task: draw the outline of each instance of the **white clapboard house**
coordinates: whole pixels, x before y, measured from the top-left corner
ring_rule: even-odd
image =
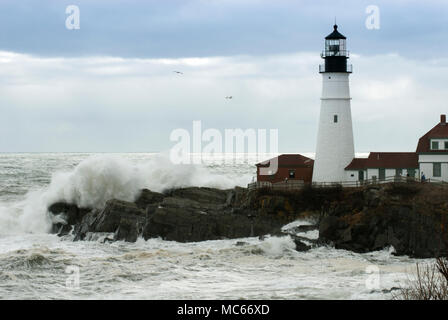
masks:
[[[345,169],[345,181],[355,181],[374,180],[383,181],[388,178],[398,176],[407,177],[411,177],[419,179],[424,175],[427,181],[443,181],[448,182],[448,126],[445,115],[441,115],[439,123],[419,139],[416,152],[371,152],[367,158],[354,158]]]
[[[416,152],[418,155],[419,171],[428,179],[448,182],[448,126],[446,122],[446,115],[441,115],[440,122],[423,136],[419,140]]]

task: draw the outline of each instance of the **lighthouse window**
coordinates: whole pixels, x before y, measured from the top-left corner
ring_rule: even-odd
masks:
[[[334,123],[337,123],[338,121],[338,116],[336,115],[334,115]]]
[[[295,170],[289,170],[289,178],[295,178]]]

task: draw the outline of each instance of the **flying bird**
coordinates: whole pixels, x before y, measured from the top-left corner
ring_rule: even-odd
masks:
[[[175,73],[180,74],[184,74],[182,72],[178,71],[172,71]]]
[[[230,96],[226,96],[225,99],[232,99],[234,97]]]

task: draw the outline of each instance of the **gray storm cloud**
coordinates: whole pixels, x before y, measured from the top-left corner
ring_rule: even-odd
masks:
[[[48,58],[3,51],[0,55],[0,84],[1,131],[0,150],[4,152],[29,151],[160,151],[169,149],[172,145],[169,139],[170,132],[178,127],[191,130],[192,120],[201,120],[204,127],[222,130],[229,128],[250,128],[279,129],[280,152],[314,152],[320,102],[321,78],[316,69],[321,60],[315,53],[305,52],[278,55],[181,58],[156,58],[144,59],[101,56],[73,58]],[[414,150],[418,137],[435,124],[444,107],[448,94],[443,89],[448,60],[435,60],[425,64],[394,54],[368,56],[352,54],[354,72],[351,78],[352,107],[356,150],[360,152],[379,150]],[[173,73],[179,69],[183,74]]]

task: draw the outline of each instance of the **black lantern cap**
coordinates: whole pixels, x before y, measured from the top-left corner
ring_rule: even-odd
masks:
[[[346,37],[337,31],[338,26],[335,23],[334,27],[334,31],[325,38],[326,40],[337,39],[346,39]]]

